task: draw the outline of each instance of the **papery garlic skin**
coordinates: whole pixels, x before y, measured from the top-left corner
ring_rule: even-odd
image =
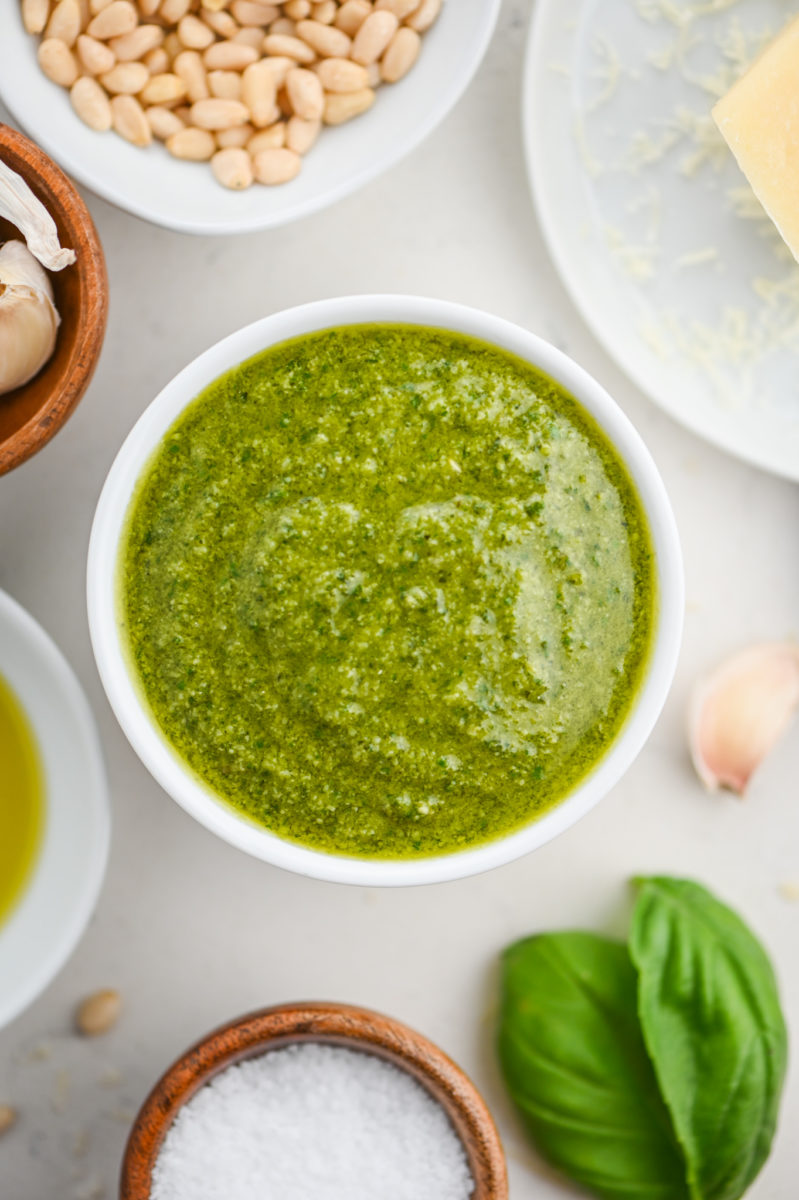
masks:
[[[753,773],[786,731],[792,715],[799,705],[799,645],[788,642],[756,645],[732,657],[696,688],[691,707],[689,736],[692,759],[699,776],[710,790],[726,788],[742,796]]]
[[[53,354],[59,322],[59,316],[53,302],[53,292],[49,277],[22,241],[11,240],[0,247],[0,396],[23,385],[35,376]]]
[[[75,251],[60,246],[57,228],[52,216],[38,199],[24,179],[0,160],[0,216],[12,223],[22,234],[30,251],[44,267],[54,271],[59,271],[76,261]]]

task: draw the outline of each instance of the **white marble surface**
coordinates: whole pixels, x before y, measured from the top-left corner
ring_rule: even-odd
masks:
[[[109,333],[101,365],[90,391],[70,423],[38,457],[0,482],[0,584],[31,610],[70,657],[93,703],[107,754],[115,823],[112,857],[98,910],[76,954],[46,995],[0,1036],[0,1095],[21,1109],[20,1125],[0,1144],[0,1194],[4,1200],[111,1200],[129,1119],[158,1074],[189,1042],[216,1024],[249,1008],[297,998],[331,998],[361,1003],[396,1015],[434,1038],[474,1076],[499,1121],[510,1161],[513,1200],[555,1200],[570,1193],[544,1173],[525,1147],[502,1093],[491,1051],[497,953],[507,942],[532,930],[577,926],[622,931],[630,905],[626,881],[633,873],[657,871],[694,875],[736,904],[762,935],[776,960],[789,1019],[799,1028],[799,908],[779,896],[778,884],[799,880],[799,737],[795,728],[760,774],[746,803],[705,796],[687,764],[684,731],[687,696],[695,675],[750,639],[799,635],[799,491],[716,452],[672,423],[632,387],[585,330],[553,272],[532,213],[521,157],[518,100],[528,2],[506,0],[497,35],[479,76],[455,112],[419,152],[354,198],[289,229],[232,240],[189,239],[154,229],[89,198],[107,253],[112,292]],[[687,629],[679,675],[653,739],[628,776],[582,824],[526,860],[474,880],[408,892],[361,891],[292,877],[245,857],[200,828],[160,791],[128,748],[103,696],[90,652],[84,604],[85,556],[91,516],[105,473],[124,434],[159,387],[202,348],[245,323],[285,305],[346,292],[392,290],[437,295],[493,310],[550,338],[595,373],[625,408],[653,450],[673,500],[684,543],[688,585]],[[773,1158],[751,1192],[752,1200],[794,1200],[798,1172],[799,1072],[793,1071]],[[121,989],[125,1015],[112,1035],[87,1044],[71,1037],[70,1019],[75,999],[102,985]]]

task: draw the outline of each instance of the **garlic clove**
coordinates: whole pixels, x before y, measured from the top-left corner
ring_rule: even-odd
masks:
[[[699,776],[711,791],[724,787],[742,796],[753,773],[787,729],[792,714],[799,705],[799,645],[792,643],[771,643],[754,646],[732,657],[711,676],[697,686],[692,701],[690,719],[690,745],[693,762]]]
[[[54,271],[59,271],[76,261],[75,251],[61,247],[55,222],[51,215],[35,195],[24,179],[0,160],[0,216],[11,222],[22,234],[30,251],[44,267]]]
[[[59,318],[53,302],[53,294],[49,277],[22,241],[10,241],[0,247],[0,395],[23,385],[36,375],[52,355],[55,347]]]

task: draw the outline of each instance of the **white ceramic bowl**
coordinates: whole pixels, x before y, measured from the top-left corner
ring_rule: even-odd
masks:
[[[32,617],[4,592],[0,591],[0,673],[20,701],[34,732],[45,773],[46,814],[43,838],[28,886],[0,929],[0,1028],[7,1024],[39,995],[65,963],[85,929],[95,905],[104,874],[109,842],[110,820],[103,760],[92,714],[75,675],[58,648]]]
[[[250,232],[281,225],[316,211],[349,194],[399,161],[437,126],[461,96],[485,53],[496,21],[501,0],[447,0],[436,24],[424,35],[421,55],[407,79],[380,89],[372,110],[346,125],[325,131],[307,158],[298,179],[279,187],[254,186],[243,192],[233,192],[217,184],[207,164],[191,164],[173,159],[160,144],[141,151],[113,133],[97,134],[84,125],[71,108],[68,92],[45,78],[36,61],[36,39],[25,32],[20,16],[19,0],[10,0],[0,36],[0,97],[22,126],[69,174],[108,201],[155,224],[187,233],[222,234]]]
[[[340,298],[314,303],[275,314],[226,337],[185,368],[147,408],[124,443],[110,471],[98,505],[91,537],[88,567],[89,622],[96,660],[109,700],[133,748],[168,793],[206,827],[230,843],[266,861],[316,878],[371,886],[421,884],[455,879],[502,865],[544,844],[588,812],[622,776],[643,746],[659,714],[672,680],[681,639],[683,604],[683,574],[678,536],[666,492],[650,455],[630,422],[602,387],[563,353],[525,330],[493,316],[458,305],[428,299],[387,295]],[[188,403],[219,375],[272,344],[315,330],[365,322],[396,322],[444,328],[480,338],[524,358],[563,384],[597,420],[627,464],[648,516],[656,553],[659,585],[659,607],[653,650],[644,684],[619,736],[589,776],[559,806],[520,831],[486,845],[446,856],[408,861],[374,861],[327,854],[281,840],[216,798],[191,772],[160,732],[132,679],[120,635],[114,570],[129,502],[139,476],[163,436]]]

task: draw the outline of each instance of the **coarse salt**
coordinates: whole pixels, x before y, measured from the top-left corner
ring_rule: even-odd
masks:
[[[184,1106],[166,1136],[153,1172],[151,1200],[377,1200],[468,1200],[475,1188],[463,1146],[443,1109],[410,1074],[368,1053],[305,1041],[222,1070]]]

